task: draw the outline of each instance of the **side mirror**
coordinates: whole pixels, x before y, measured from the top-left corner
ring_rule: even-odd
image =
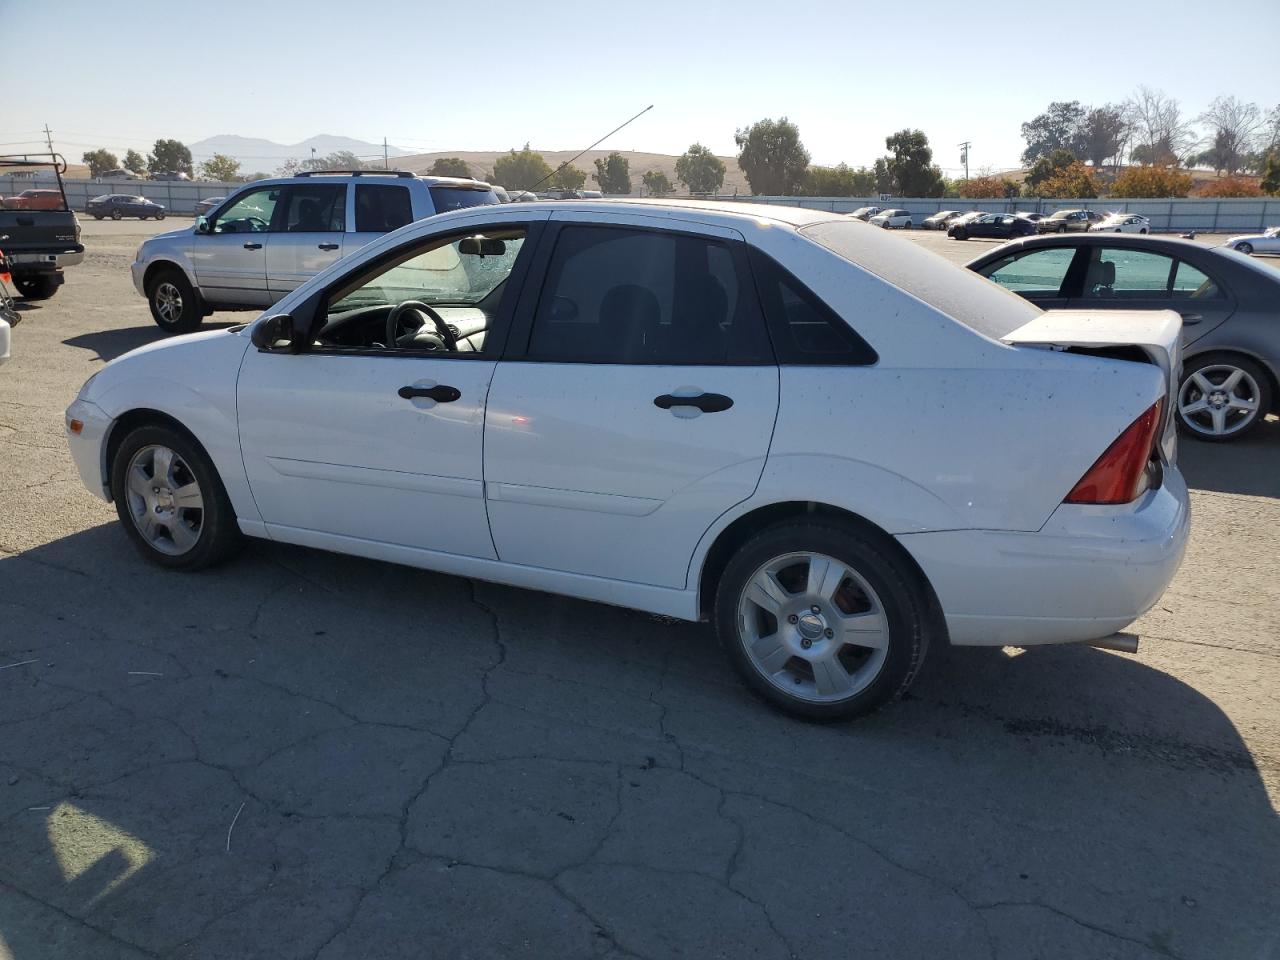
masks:
[[[300,352],[301,344],[295,337],[294,318],[288,314],[274,314],[264,318],[255,325],[251,333],[251,343],[260,350],[296,353]]]
[[[201,215],[196,218],[196,232],[202,234],[206,234],[210,232],[210,225],[206,216]]]

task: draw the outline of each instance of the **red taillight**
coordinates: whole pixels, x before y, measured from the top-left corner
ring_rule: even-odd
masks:
[[[1163,401],[1158,401],[1131,424],[1105,451],[1068,494],[1064,502],[1078,504],[1120,504],[1134,501],[1145,489],[1146,467],[1151,455],[1160,421]]]

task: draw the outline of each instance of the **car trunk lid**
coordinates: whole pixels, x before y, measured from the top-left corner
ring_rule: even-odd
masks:
[[[1048,310],[1000,339],[1012,346],[1081,353],[1114,359],[1152,363],[1163,372],[1166,387],[1160,446],[1166,462],[1173,463],[1176,457],[1176,440],[1174,414],[1181,363],[1180,340],[1182,318],[1172,310],[1145,311],[1133,310]]]

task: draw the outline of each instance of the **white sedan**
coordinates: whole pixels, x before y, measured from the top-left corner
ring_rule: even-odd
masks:
[[[1111,213],[1098,222],[1091,225],[1089,229],[1094,232],[1110,232],[1148,234],[1150,230],[1150,222],[1148,218],[1140,215],[1124,213]]]
[[[1171,312],[1047,311],[918,247],[850,218],[814,210],[687,201],[573,201],[476,207],[409,224],[327,268],[250,324],[153,343],[113,361],[88,381],[65,414],[71,453],[90,492],[114,503],[124,529],[141,554],[167,568],[192,571],[228,557],[248,535],[714,623],[735,666],[763,697],[796,714],[830,719],[864,713],[907,689],[931,644],[991,645],[1081,642],[1132,650],[1133,639],[1113,635],[1152,606],[1176,572],[1188,533],[1188,491],[1176,466],[1170,373],[1178,367],[1179,316]]]
[[[1261,234],[1234,236],[1229,239],[1222,245],[1245,254],[1261,253],[1274,254],[1280,254],[1280,226],[1268,228]]]
[[[913,225],[912,215],[909,211],[900,209],[885,210],[870,218],[868,222],[872,225],[887,229],[898,228],[911,229]]]

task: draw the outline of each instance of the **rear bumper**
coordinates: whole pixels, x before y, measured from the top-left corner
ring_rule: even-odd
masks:
[[[84,258],[84,247],[76,244],[76,247],[58,251],[46,252],[6,253],[6,258],[11,266],[23,272],[37,271],[52,272],[68,267],[80,264]]]
[[[92,403],[77,399],[67,408],[64,423],[72,457],[84,485],[97,496],[109,503],[111,499],[105,464],[105,439],[113,421],[105,412]],[[72,419],[80,421],[83,425],[79,434],[71,432],[70,426]]]
[[[1062,504],[1039,532],[959,531],[899,535],[898,540],[911,553],[933,586],[943,610],[953,645],[1021,646],[1094,640],[1120,631],[1152,607],[1174,577],[1181,562],[1190,528],[1189,500],[1185,482],[1176,468],[1166,467],[1162,487],[1123,507]]]

